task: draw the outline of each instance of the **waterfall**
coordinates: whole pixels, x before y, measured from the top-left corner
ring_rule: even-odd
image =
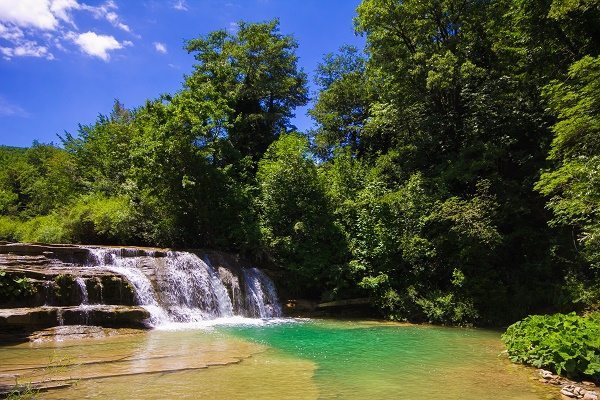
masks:
[[[173,251],[158,253],[136,249],[102,248],[90,247],[87,267],[105,269],[120,275],[129,283],[133,290],[136,303],[148,310],[150,317],[149,323],[152,327],[175,322],[196,322],[213,319],[234,316],[234,303],[232,297],[240,296],[240,287],[232,288],[228,291],[219,273],[209,262],[190,252]],[[235,307],[238,313],[245,316],[265,318],[281,316],[281,308],[278,302],[274,284],[263,272],[255,268],[242,268],[240,275],[244,278],[245,299],[243,311]],[[83,296],[85,282],[76,280]]]
[[[89,297],[86,285],[84,280],[82,277],[78,277],[74,280],[77,285],[79,289],[81,302],[81,305],[85,305],[84,306],[89,304]]]
[[[266,276],[263,272],[256,268],[243,269],[244,278],[246,286],[246,301],[252,316],[264,318],[269,317],[280,317],[282,312],[278,299],[275,287],[271,279]]]
[[[85,281],[82,277],[76,277],[75,282],[79,288],[80,300],[80,306],[83,312],[83,322],[86,326],[89,322],[89,297]]]
[[[228,317],[233,316],[233,309],[231,300],[224,285],[220,280],[216,271],[195,254],[184,252],[167,252],[165,269],[161,271],[164,279],[158,279],[158,285],[163,298],[163,304],[167,306],[174,322],[193,322],[220,317]]]

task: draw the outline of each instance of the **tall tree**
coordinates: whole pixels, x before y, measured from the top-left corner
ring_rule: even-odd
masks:
[[[583,254],[595,269],[600,270],[600,57],[586,56],[572,65],[569,71],[569,79],[565,81],[556,81],[545,88],[545,94],[549,101],[552,110],[560,120],[552,128],[554,135],[549,158],[555,165],[554,169],[544,172],[535,187],[549,198],[548,206],[554,213],[552,224],[572,227],[575,248],[581,246]]]
[[[206,36],[187,41],[186,49],[198,60],[193,73],[186,79],[186,89],[196,92],[208,97],[217,104],[225,104],[228,108],[228,113],[213,132],[214,138],[225,138],[231,145],[238,159],[248,156],[257,161],[279,134],[291,128],[290,119],[296,106],[307,104],[306,74],[297,67],[296,42],[292,37],[279,33],[279,23],[277,19],[267,23],[251,23],[239,22],[236,33],[231,34],[224,30],[213,32]]]
[[[368,82],[365,73],[366,58],[354,46],[342,46],[337,54],[331,53],[326,55],[322,63],[318,65],[314,82],[321,88],[315,105],[309,112],[318,124],[317,131],[313,133],[318,155],[325,159],[333,157],[333,151],[339,147],[349,147],[355,153],[361,152],[369,145],[361,139],[361,131],[368,116],[369,98]]]

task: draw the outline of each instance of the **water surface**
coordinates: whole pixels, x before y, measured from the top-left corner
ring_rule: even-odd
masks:
[[[360,321],[280,320],[276,323],[239,324],[181,329],[154,330],[145,333],[93,339],[44,342],[0,347],[0,383],[5,383],[10,375],[18,375],[19,382],[73,382],[73,386],[40,394],[40,398],[53,399],[128,399],[132,398],[161,399],[169,398],[254,399],[473,399],[492,398],[514,400],[555,399],[555,391],[536,382],[534,371],[510,363],[501,354],[502,349],[498,333],[484,330],[416,326]]]

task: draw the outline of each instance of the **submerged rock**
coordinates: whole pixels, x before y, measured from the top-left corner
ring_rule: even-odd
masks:
[[[60,326],[48,328],[35,332],[29,335],[29,340],[33,342],[46,342],[72,340],[77,340],[91,338],[100,338],[121,335],[140,334],[143,330],[127,328],[109,328],[97,326],[73,325],[68,326]]]

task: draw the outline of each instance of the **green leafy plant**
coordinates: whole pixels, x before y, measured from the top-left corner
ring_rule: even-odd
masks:
[[[514,362],[528,364],[540,368],[547,368],[573,379],[591,379],[597,382],[600,381],[600,320],[596,317],[581,317],[573,313],[568,314],[540,315],[532,315],[510,326],[501,338],[507,346],[509,358]]]
[[[16,277],[7,275],[5,271],[0,271],[0,297],[7,299],[11,299],[22,296],[28,296],[33,294],[37,291],[35,287],[30,280],[26,277]]]
[[[34,388],[30,383],[24,384],[20,384],[17,382],[13,388],[12,391],[7,394],[6,400],[33,400],[37,398],[39,394],[39,390]]]
[[[55,295],[58,301],[62,304],[66,304],[68,301],[72,293],[75,280],[73,276],[69,274],[60,274],[54,278],[55,284],[54,289]]]

